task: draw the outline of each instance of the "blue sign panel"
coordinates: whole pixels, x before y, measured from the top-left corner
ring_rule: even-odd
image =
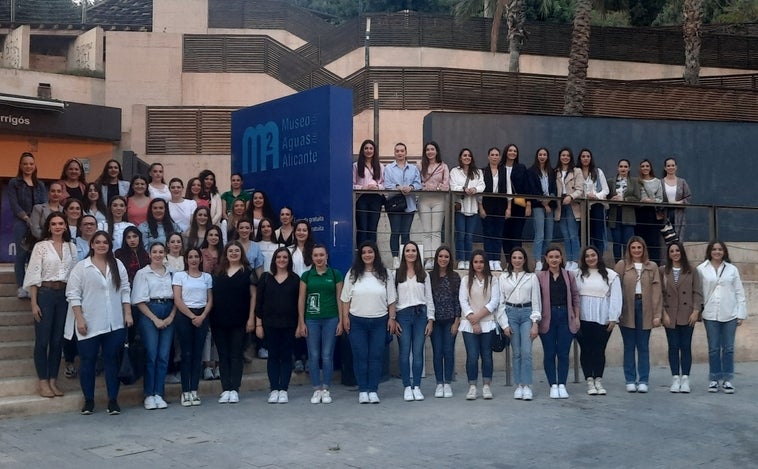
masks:
[[[244,188],[264,191],[271,201],[275,214],[284,205],[292,208],[296,219],[307,219],[311,223],[316,241],[327,246],[330,254],[330,264],[344,271],[348,268],[352,260],[352,90],[329,86],[325,86],[236,111],[232,115],[232,171],[243,174]]]

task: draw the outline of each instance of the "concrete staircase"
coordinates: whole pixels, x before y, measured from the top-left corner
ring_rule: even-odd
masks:
[[[12,266],[0,265],[0,419],[14,417],[63,412],[78,412],[84,403],[78,379],[66,379],[61,368],[57,385],[66,393],[64,397],[44,398],[38,395],[38,381],[33,363],[34,325],[28,300],[20,300],[16,298],[17,291]],[[255,358],[251,364],[246,364],[240,391],[268,391],[268,381],[266,373],[266,361]],[[120,387],[119,402],[123,408],[143,405],[142,380],[134,384]],[[221,389],[219,381],[201,381],[199,392],[204,404],[215,404]],[[96,381],[96,408],[104,410],[107,402],[104,379],[101,374]],[[177,384],[167,384],[165,397],[170,405],[178,405],[182,387]],[[293,374],[292,385],[309,384],[308,374]],[[264,398],[262,393],[258,398]]]

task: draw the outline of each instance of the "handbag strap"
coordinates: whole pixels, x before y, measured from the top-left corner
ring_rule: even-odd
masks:
[[[722,268],[717,277],[717,285],[715,286],[718,286],[718,282],[720,279],[726,267],[726,265],[722,263]],[[707,304],[710,300],[711,299],[716,287],[714,287],[714,289],[709,293],[708,297],[703,304],[703,306],[707,305]]]
[[[507,297],[505,301],[507,303],[515,292],[519,285],[526,275],[526,273],[525,271],[523,276],[519,279],[511,292]]]

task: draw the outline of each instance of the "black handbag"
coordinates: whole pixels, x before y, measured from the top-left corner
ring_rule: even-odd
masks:
[[[491,335],[491,348],[493,352],[502,352],[509,344],[509,339],[503,332],[498,323],[495,327],[490,333]]]
[[[401,194],[396,194],[386,199],[385,204],[385,208],[386,212],[391,213],[395,213],[404,212],[407,208],[407,203],[405,195]]]
[[[133,384],[137,380],[135,371],[132,365],[132,362],[130,354],[130,347],[127,341],[125,342],[120,353],[120,362],[117,376],[120,382],[125,385]]]

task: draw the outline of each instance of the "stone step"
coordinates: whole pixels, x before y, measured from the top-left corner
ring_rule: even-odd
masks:
[[[13,341],[23,341],[34,340],[35,333],[34,332],[34,327],[30,325],[15,325],[13,326],[6,326],[0,327],[0,342]]]
[[[0,360],[0,378],[35,376],[36,373],[33,358],[18,358],[16,359],[8,359]]]
[[[13,359],[19,359],[32,357],[33,353],[34,341],[5,341],[0,343],[0,360]]]
[[[0,297],[16,297],[17,293],[17,288],[15,280],[11,283],[0,283]]]
[[[37,379],[24,378],[14,380],[0,379],[0,391],[9,386],[32,387],[33,391],[20,395],[12,395],[0,396],[0,419],[15,417],[65,412],[79,412],[83,403],[83,399],[77,380],[59,380],[59,385],[65,393],[64,397],[44,398],[37,396]],[[264,405],[268,390],[268,380],[265,372],[243,375],[240,391],[240,399],[257,399]],[[123,412],[141,411],[146,412],[142,407],[143,400],[142,383],[139,382],[129,386],[121,386],[118,400]],[[204,405],[218,405],[217,398],[221,391],[220,381],[201,381],[198,392]],[[104,379],[101,375],[96,381],[95,402],[95,412],[104,414],[107,403]],[[164,397],[170,406],[180,406],[181,386],[177,384],[167,384]],[[291,386],[307,386],[310,391],[308,375],[304,373],[292,375]],[[334,382],[339,382],[339,372],[335,372]],[[304,391],[304,395],[310,396],[309,392]]]
[[[30,310],[25,311],[0,312],[0,327],[9,326],[19,326],[23,325],[27,326],[31,326],[34,324],[34,320]]]
[[[14,296],[12,297],[0,297],[0,312],[15,312],[30,311],[30,301],[27,299],[19,299]]]
[[[0,270],[0,284],[9,284],[16,285],[16,280],[12,264],[6,264],[2,266],[4,270]]]

